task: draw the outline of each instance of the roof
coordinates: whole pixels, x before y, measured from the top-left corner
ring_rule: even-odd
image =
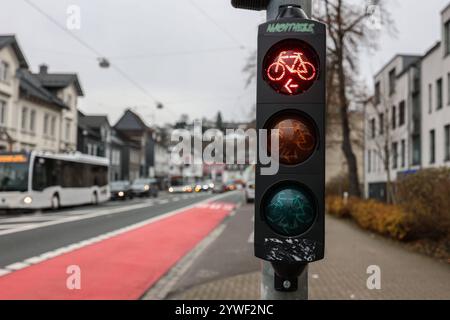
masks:
[[[423,55],[422,60],[426,58],[426,57],[432,53],[437,49],[440,47],[441,43],[440,41],[439,41],[435,43],[431,48],[427,50],[425,54]]]
[[[45,88],[42,85],[39,80],[31,73],[25,69],[18,69],[17,74],[20,80],[20,94],[22,97],[36,99],[42,102],[60,107],[66,109],[70,108],[60,99]]]
[[[77,74],[67,73],[40,73],[35,74],[42,84],[44,86],[48,88],[57,89],[64,88],[74,83],[78,96],[83,96],[84,94],[79,81]]]
[[[91,128],[98,128],[105,124],[110,125],[108,118],[106,115],[87,115],[83,114],[83,115],[79,117],[79,122]]]
[[[374,76],[374,78],[375,78],[386,69],[386,67],[392,63],[393,61],[399,57],[405,60],[405,67],[401,70],[400,71],[401,74],[405,68],[406,70],[411,64],[416,62],[417,60],[421,59],[421,55],[403,54],[397,54],[385,64]]]
[[[23,68],[27,68],[29,67],[27,62],[14,35],[0,35],[0,49],[1,49],[7,46],[11,45],[19,61],[20,67]]]
[[[128,109],[118,121],[115,125],[114,128],[121,131],[149,131],[150,129],[138,115],[129,109]]]

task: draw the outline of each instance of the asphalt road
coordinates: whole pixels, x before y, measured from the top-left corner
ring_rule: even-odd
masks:
[[[138,199],[127,202],[110,202],[97,206],[86,206],[61,210],[57,212],[46,212],[30,214],[0,215],[0,268],[19,262],[31,257],[63,247],[113,231],[196,203],[213,197],[213,195],[206,193],[183,195],[174,195],[162,193],[158,199]],[[237,202],[242,199],[234,194],[226,194],[223,199],[232,202]]]

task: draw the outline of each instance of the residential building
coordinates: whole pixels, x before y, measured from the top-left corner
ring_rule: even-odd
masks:
[[[114,127],[115,131],[126,141],[132,143],[133,147],[128,150],[129,154],[129,163],[134,166],[139,162],[139,170],[138,172],[130,167],[129,178],[134,179],[140,177],[152,177],[157,179],[162,187],[169,174],[169,160],[168,147],[164,144],[159,136],[158,131],[149,127],[136,113],[131,110],[126,110],[122,117],[118,121]],[[135,149],[134,146],[140,146],[139,150]]]
[[[422,56],[412,55],[397,55],[375,75],[375,93],[372,103],[365,107],[365,193],[367,197],[376,198],[383,200],[387,199],[387,183],[396,181],[398,177],[415,172],[423,168],[450,166],[450,5],[441,12],[442,40],[437,43]]]
[[[57,152],[76,151],[77,106],[78,98],[84,94],[76,74],[48,73],[48,67],[42,64],[39,73],[32,73],[14,35],[0,36],[0,149],[13,151],[28,150],[39,150]]]

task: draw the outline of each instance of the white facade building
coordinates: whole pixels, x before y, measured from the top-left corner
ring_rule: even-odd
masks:
[[[11,151],[29,151],[33,150],[57,152],[75,151],[77,138],[77,100],[83,93],[76,74],[62,74],[48,73],[48,66],[42,65],[38,74],[29,71],[28,65],[14,35],[7,36],[0,36],[0,149]]]
[[[386,185],[388,181],[395,182],[398,176],[414,172],[422,168],[450,166],[450,5],[441,12],[442,41],[438,43],[423,56],[405,55],[397,55],[375,75],[375,92],[373,101],[365,107],[365,196],[385,200],[387,196]]]

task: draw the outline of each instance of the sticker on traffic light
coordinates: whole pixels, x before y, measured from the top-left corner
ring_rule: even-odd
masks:
[[[262,205],[262,211],[265,219],[272,230],[278,234],[289,237],[296,237],[302,235],[311,228],[316,218],[317,212],[314,199],[310,192],[305,188],[294,182],[286,182],[276,186],[272,187],[265,196]]]
[[[313,48],[304,41],[292,39],[288,39],[275,44],[267,53],[263,62],[263,78],[276,92],[287,95],[295,95],[300,94],[308,90],[313,84],[317,78],[319,73],[319,59],[317,54]]]
[[[279,146],[279,150],[272,150],[271,145],[271,139],[268,139],[268,149],[270,153],[275,152],[279,152],[279,163],[286,165],[297,165],[306,161],[315,151],[317,144],[317,134],[315,125],[307,117],[295,112],[283,112],[275,115],[268,123],[266,129],[270,130],[270,135],[278,135]]]

